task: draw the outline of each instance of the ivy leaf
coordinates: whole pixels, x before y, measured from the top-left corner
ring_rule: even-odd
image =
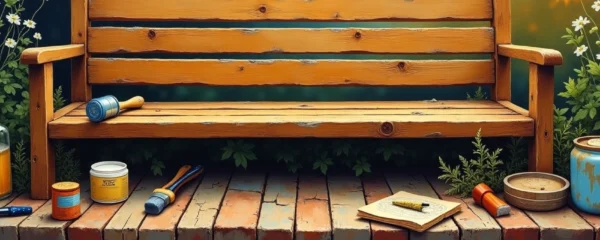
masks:
[[[162,176],[162,171],[165,167],[164,163],[161,161],[155,159],[152,161],[151,168],[151,169],[154,175]]]
[[[578,121],[584,119],[588,114],[589,110],[587,109],[580,109],[575,116],[575,121]]]
[[[8,85],[5,85],[4,87],[4,91],[8,94],[15,95],[16,93],[16,91],[12,84]]]
[[[589,113],[590,119],[594,119],[594,117],[595,117],[597,113],[597,109],[595,108],[591,108],[589,111]]]
[[[8,67],[13,68],[17,68],[18,66],[18,62],[16,61],[11,61],[8,63]]]
[[[600,121],[596,121],[596,122],[593,129],[594,131],[599,130],[600,130]]]

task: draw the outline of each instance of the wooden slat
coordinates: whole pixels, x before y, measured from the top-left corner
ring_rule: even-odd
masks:
[[[329,204],[329,199],[326,182],[324,176],[308,176],[304,175],[299,177],[299,184],[295,227],[295,239],[300,240],[332,240],[331,234],[332,230],[331,225],[331,220]]]
[[[539,239],[539,235],[540,231],[539,226],[532,221],[523,211],[515,207],[511,207],[510,215],[497,218],[495,219],[502,228],[503,234],[503,239],[526,240],[535,240]],[[497,196],[503,199],[503,194],[498,192]]]
[[[518,115],[515,111],[508,109],[419,109],[381,110],[316,110],[312,109],[296,110],[262,110],[258,111],[254,110],[168,110],[147,109],[137,109],[133,111],[125,110],[118,115],[123,116],[287,116],[291,115],[306,116],[333,115],[344,116],[355,115],[359,116],[364,115],[451,115]],[[67,117],[87,116],[85,110],[79,109],[73,111],[66,115]]]
[[[177,239],[186,240],[208,240],[212,239],[213,233],[213,226],[216,219],[232,173],[226,172],[216,172],[213,170],[204,175],[202,182],[198,187],[189,205],[181,219],[177,227],[178,231]]]
[[[157,178],[149,177],[151,178],[146,178],[139,183],[129,198],[111,219],[104,229],[104,238],[114,240],[138,240],[138,229],[146,215],[144,211],[144,204],[148,199],[152,193],[153,190],[162,186],[170,180],[163,178]]]
[[[19,238],[18,229],[19,225],[29,216],[16,216],[18,217],[2,218],[0,222],[0,239],[5,240],[18,240]],[[31,199],[30,194],[22,194],[11,202],[8,206],[31,206],[34,213],[42,206],[48,201],[46,200],[37,200]]]
[[[553,123],[554,91],[554,68],[551,66],[541,66],[531,63],[529,67],[529,116],[535,120],[535,136],[533,140],[529,145],[529,158],[528,167],[529,171],[553,173],[553,144],[554,128]]]
[[[391,192],[384,177],[382,176],[372,176],[368,177],[363,177],[363,186],[365,194],[365,199],[367,204],[371,204],[382,199],[391,195]],[[393,239],[398,240],[409,240],[409,232],[407,229],[377,222],[371,221],[371,226],[372,240],[389,240]]]
[[[312,85],[341,86],[368,85],[373,86],[428,86],[490,84],[494,83],[494,66],[492,60],[433,60],[417,61],[395,60],[368,60],[364,61],[348,60],[264,60],[260,61],[250,60],[182,60],[150,59],[121,59],[91,58],[89,69],[89,84],[125,84],[130,85],[149,84],[156,85],[189,84],[224,86],[285,85],[314,86]]]
[[[265,175],[257,173],[249,173],[237,172],[232,178],[214,226],[214,240],[220,240],[235,239],[237,240],[256,239],[258,218],[260,210],[264,189]]]
[[[174,202],[169,205],[158,215],[147,215],[139,229],[139,240],[150,240],[161,239],[168,240],[166,239],[175,240],[176,238],[176,226],[191,200],[194,193],[200,182],[201,176],[200,177],[182,186],[176,194],[176,198]]]
[[[233,21],[254,20],[282,20],[305,21],[315,20],[324,21],[407,20],[483,20],[492,18],[492,4],[490,0],[470,0],[468,4],[451,0],[425,0],[415,1],[373,0],[356,0],[350,3],[342,1],[284,1],[270,0],[258,2],[252,1],[231,1],[209,0],[199,4],[192,0],[179,0],[167,5],[161,0],[130,1],[114,0],[90,1],[90,19],[95,20],[142,20],[146,21],[171,20]]]
[[[461,240],[474,240],[478,239],[501,240],[502,238],[501,228],[496,222],[494,218],[487,213],[486,210],[476,205],[472,199],[463,199],[447,195],[445,193],[450,187],[449,185],[440,180],[435,177],[428,177],[428,179],[434,189],[442,200],[460,203],[461,208],[460,212],[452,216],[454,220],[459,227],[462,235]]]
[[[87,66],[88,54],[86,50],[84,50],[83,56],[75,58],[71,61],[71,102],[90,101],[92,94],[91,86],[87,84]],[[89,10],[88,3],[90,1],[78,0],[71,0],[71,43],[78,44],[83,44],[85,49],[87,49],[87,30],[90,25],[88,14]]]
[[[476,109],[505,108],[496,102],[484,100],[480,101],[457,101],[453,100],[445,101],[431,101],[364,101],[360,102],[354,101],[328,102],[146,102],[142,109],[171,110],[177,109],[184,110],[204,110],[215,109],[222,110],[245,109],[265,110],[294,109],[314,109],[343,110],[353,110],[396,109]],[[78,109],[85,109],[86,105],[82,105]]]
[[[327,180],[330,200],[331,214],[334,239],[340,239],[357,240],[370,239],[371,235],[369,221],[360,218],[356,216],[356,209],[366,205],[362,185],[360,179],[355,177],[343,176],[329,176]]]
[[[103,240],[103,232],[105,227],[119,209],[124,203],[108,204],[101,204],[95,203],[78,219],[71,224],[68,229],[68,235],[70,239],[100,240]],[[129,185],[128,187],[130,195],[142,178],[139,176],[130,176],[128,180]]]
[[[30,151],[31,161],[31,197],[35,199],[50,199],[51,186],[55,180],[55,154],[53,145],[49,142],[48,123],[53,119],[53,67],[52,63],[48,63],[41,65],[29,65],[30,96],[29,113],[30,111],[31,147]]]
[[[145,53],[158,52],[181,53],[333,53],[487,53],[494,52],[494,32],[492,28],[483,27],[473,28],[391,28],[387,29],[351,28],[341,28],[337,29],[321,28],[306,29],[302,28],[273,28],[251,29],[219,28],[127,28],[111,27],[91,27],[89,31],[89,43],[88,52],[93,53]]]
[[[3,207],[7,205],[12,201],[19,196],[18,194],[14,193],[11,194],[11,195],[6,198],[0,200],[0,207]]]
[[[600,240],[600,216],[596,215],[593,215],[589,213],[584,212],[578,209],[573,206],[572,209],[578,213],[589,225],[591,225],[594,230],[595,234],[595,236],[594,240]]]
[[[436,193],[422,175],[413,175],[401,173],[389,173],[384,175],[393,193],[403,191],[434,198],[438,198]],[[413,231],[410,232],[410,240],[425,240],[429,239],[444,240],[446,239],[459,240],[459,229],[452,219],[453,218],[447,218],[424,232],[421,233]]]
[[[29,48],[25,49],[21,55],[20,60],[22,64],[42,64],[71,58],[83,55],[85,52],[85,48],[83,44],[68,44],[70,45],[52,46]]]
[[[73,109],[74,110],[85,104],[86,103],[78,102],[74,102],[76,103],[72,103],[56,111],[53,116],[53,120],[55,120],[64,116],[68,114],[73,113]],[[85,115],[85,112],[84,113]]]
[[[48,201],[40,208],[23,221],[19,227],[19,235],[20,239],[33,239],[56,240],[67,240],[67,228],[73,221],[62,221],[56,220],[51,217],[52,211],[52,201]],[[81,200],[80,203],[81,213],[84,214],[92,204],[90,196],[89,182],[85,182],[80,184],[80,196]]]
[[[248,116],[243,118],[232,116],[178,116],[154,117],[141,117],[121,116],[107,120],[98,124],[91,123],[87,117],[64,117],[50,123],[49,128],[50,138],[127,138],[132,137],[155,138],[175,137],[180,138],[215,137],[346,137],[392,137],[396,138],[419,137],[472,137],[480,129],[484,129],[482,136],[531,136],[533,132],[533,122],[529,117],[518,115],[426,115],[422,116],[404,115],[348,116],[323,115],[319,116]],[[384,122],[392,123],[393,131],[388,135],[384,135],[381,131]]]
[[[548,66],[551,65],[562,65],[563,61],[562,54],[558,51],[553,49],[549,49],[534,47],[516,45],[508,44],[502,44],[498,46],[498,54],[507,57],[514,58],[527,61],[531,63]]]
[[[493,0],[494,8],[494,15],[492,25],[495,30],[495,40],[497,44],[509,44],[512,42],[511,23],[511,0]],[[510,58],[496,54],[494,54],[496,65],[496,83],[492,89],[492,99],[499,101],[511,101],[511,63]]]
[[[517,113],[525,116],[529,116],[529,111],[511,102],[507,101],[498,101],[498,103],[513,111]]]
[[[272,174],[268,178],[257,228],[258,234],[258,240],[294,240],[294,229],[296,206],[296,201],[298,181],[298,177],[294,175]]]
[[[583,219],[568,207],[565,207],[557,210],[545,212],[540,212],[526,211],[527,215],[540,227],[540,239],[567,239],[590,240],[594,239],[594,229]]]

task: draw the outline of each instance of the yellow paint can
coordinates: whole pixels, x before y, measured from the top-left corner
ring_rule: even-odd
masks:
[[[128,197],[129,194],[128,171],[126,163],[115,161],[105,161],[93,164],[90,171],[91,195],[92,200],[99,203],[117,203],[125,201]]]

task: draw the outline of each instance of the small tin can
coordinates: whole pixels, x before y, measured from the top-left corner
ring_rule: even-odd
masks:
[[[52,185],[52,218],[65,221],[69,220],[73,220],[77,218],[81,215],[80,200],[80,184],[73,182],[60,182]]]
[[[117,203],[125,201],[129,195],[128,171],[126,163],[115,161],[105,161],[93,164],[90,171],[91,195],[92,200],[99,203]]]
[[[570,160],[571,195],[572,200],[575,206],[579,209],[592,214],[600,214],[600,176],[600,149],[600,136],[586,136],[575,139],[574,142],[575,146],[571,153]]]

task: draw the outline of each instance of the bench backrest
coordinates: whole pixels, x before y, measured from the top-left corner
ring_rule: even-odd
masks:
[[[510,43],[510,0],[261,0],[88,0],[73,0],[73,42],[87,44],[88,55],[86,76],[88,84],[149,84],[158,85],[191,84],[220,86],[287,85],[315,86],[350,85],[383,86],[432,86],[490,84],[496,83],[496,66],[495,55],[496,43]],[[183,22],[262,22],[266,21],[285,22],[351,22],[482,21],[490,23],[487,27],[392,28],[241,28],[215,27],[207,28],[155,27],[157,22]],[[418,54],[422,55],[443,54],[490,54],[488,59],[420,60],[366,60],[337,60],[333,59],[291,60],[281,59],[263,60],[234,59],[233,54],[349,54]],[[215,59],[187,59],[168,57],[168,54],[184,55],[201,53],[226,54]],[[94,23],[137,22],[128,26],[137,26],[141,22],[154,27],[106,27]]]

